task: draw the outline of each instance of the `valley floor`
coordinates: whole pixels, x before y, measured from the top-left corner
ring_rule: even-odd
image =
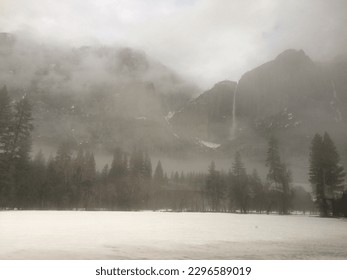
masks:
[[[247,215],[223,213],[179,213],[157,212],[121,212],[61,211],[0,211],[0,259],[347,259],[347,219],[333,219],[294,215],[288,216],[247,214]]]

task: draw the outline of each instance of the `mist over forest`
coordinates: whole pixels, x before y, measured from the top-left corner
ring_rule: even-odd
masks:
[[[43,177],[41,185],[64,186],[57,201],[52,198],[54,191],[47,195],[46,208],[101,208],[103,204],[112,209],[158,208],[154,194],[161,185],[173,189],[200,190],[191,199],[197,203],[171,207],[183,210],[211,210],[270,211],[271,207],[280,213],[288,214],[289,201],[271,205],[268,192],[263,206],[242,203],[244,195],[255,201],[257,183],[268,190],[280,184],[285,197],[299,189],[312,197],[305,207],[310,210],[317,192],[314,186],[329,181],[331,196],[337,195],[340,199],[345,189],[343,167],[347,167],[347,54],[342,46],[345,38],[344,20],[339,8],[345,7],[342,1],[333,1],[331,5],[321,2],[312,11],[312,24],[299,34],[295,35],[306,14],[297,10],[298,25],[291,26],[279,5],[267,3],[258,4],[249,9],[243,4],[234,4],[250,17],[268,9],[276,16],[259,22],[259,31],[252,21],[239,19],[232,8],[233,19],[229,19],[220,3],[214,6],[221,19],[217,18],[208,12],[212,4],[189,2],[186,6],[170,1],[170,19],[162,27],[172,27],[172,23],[180,19],[187,24],[190,35],[186,34],[183,26],[169,34],[153,23],[162,23],[167,10],[131,10],[133,16],[119,15],[120,24],[113,33],[106,28],[97,32],[92,28],[89,34],[65,25],[60,17],[49,10],[50,24],[47,29],[41,28],[23,11],[12,21],[10,9],[3,9],[0,30],[1,143],[0,151],[3,158],[2,197],[17,197],[20,205],[26,205],[23,177],[30,164],[43,169],[46,177],[50,169],[64,173],[64,181],[47,183]],[[322,167],[322,174],[315,176],[315,142],[326,148],[322,156],[330,165]],[[318,20],[323,14],[334,15],[314,40],[308,39],[312,33],[322,27]],[[210,192],[209,207],[201,206],[203,191],[209,192],[209,185],[220,189],[221,194]],[[148,20],[142,24],[147,28],[144,36],[135,26],[137,12]],[[242,175],[248,178],[242,191],[232,186],[236,177]],[[195,15],[195,20],[203,26],[213,23],[204,38],[200,24],[192,24],[189,12]],[[96,186],[103,186],[104,202],[97,202]],[[44,20],[38,7],[34,4],[39,22]],[[136,196],[130,197],[129,188],[137,186]],[[241,23],[230,30],[224,30],[235,21]],[[40,201],[33,199],[29,207],[38,207]],[[290,4],[286,4],[289,12],[296,9]],[[327,179],[325,174],[329,168],[332,177]],[[95,4],[87,3],[85,13]],[[20,25],[26,18],[28,23],[26,27]],[[64,0],[59,8],[65,12]],[[97,11],[108,12],[99,6]],[[115,195],[113,202],[106,199]],[[201,20],[208,14],[210,20]],[[323,213],[329,215],[325,205]],[[271,159],[271,151],[277,154]],[[83,190],[83,182],[89,187]],[[96,19],[92,17],[87,26]],[[320,40],[321,47],[314,43]]]
[[[34,151],[43,150],[47,156],[54,153],[59,144],[66,141],[83,146],[100,154],[100,168],[116,147],[121,147],[129,151],[136,145],[142,145],[157,157],[167,158],[169,166],[182,157],[195,170],[205,170],[210,159],[220,160],[223,168],[230,168],[231,160],[227,162],[237,150],[244,150],[243,156],[258,165],[265,159],[266,143],[269,135],[276,133],[283,143],[282,153],[295,166],[300,163],[299,170],[308,166],[309,144],[315,133],[327,131],[333,135],[341,153],[346,154],[347,150],[345,123],[345,116],[347,111],[346,82],[347,59],[341,55],[326,63],[315,62],[301,50],[286,50],[272,60],[245,73],[239,81],[217,81],[211,89],[204,92],[195,82],[189,81],[139,50],[124,47],[99,45],[70,48],[65,46],[36,42],[28,37],[1,33],[1,66],[0,85],[5,86],[16,100],[26,94],[32,99],[34,124],[33,143]],[[297,181],[305,182],[301,173]]]

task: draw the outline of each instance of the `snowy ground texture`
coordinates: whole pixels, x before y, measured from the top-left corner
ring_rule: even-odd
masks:
[[[220,213],[174,213],[152,212],[94,212],[72,211],[1,211],[0,216],[0,259],[347,259],[347,219],[328,219],[304,216],[288,216],[248,214],[248,215]]]

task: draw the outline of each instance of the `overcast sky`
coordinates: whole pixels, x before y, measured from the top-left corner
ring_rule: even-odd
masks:
[[[0,0],[0,31],[11,32],[28,32],[40,39],[68,43],[76,46],[95,43],[122,45],[141,49],[149,55],[198,83],[202,87],[206,89],[222,79],[238,80],[244,72],[274,57],[286,48],[304,49],[306,53],[316,60],[324,60],[346,51],[347,25],[347,1],[342,0],[184,0],[44,0]]]

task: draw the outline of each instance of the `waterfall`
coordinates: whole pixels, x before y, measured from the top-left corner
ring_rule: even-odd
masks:
[[[333,91],[333,99],[331,103],[331,105],[335,111],[336,115],[335,119],[336,119],[337,122],[342,121],[342,115],[339,109],[337,103],[338,105],[337,95],[335,85],[335,84],[331,79],[331,83]]]
[[[231,140],[235,139],[236,137],[237,124],[236,117],[236,97],[237,93],[238,83],[236,83],[235,89],[234,89],[232,113],[232,121],[230,137]]]

